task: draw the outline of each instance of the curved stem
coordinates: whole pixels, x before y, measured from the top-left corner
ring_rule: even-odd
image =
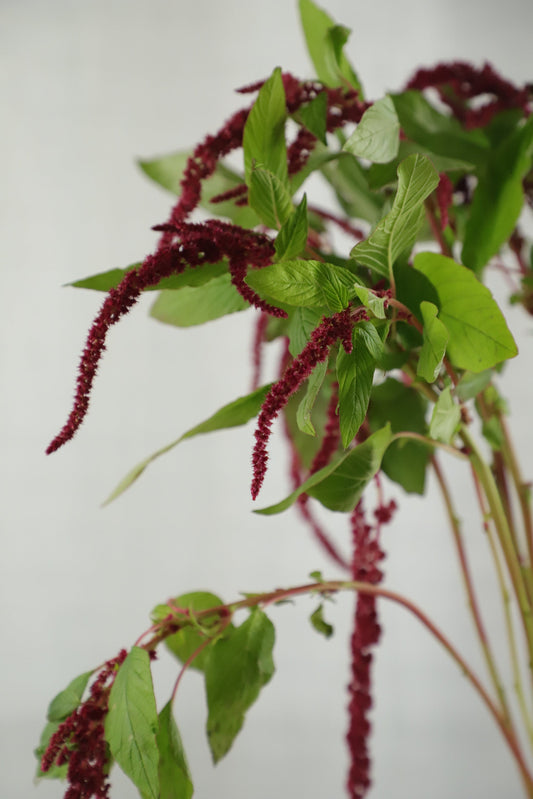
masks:
[[[219,614],[224,617],[230,617],[236,610],[278,603],[289,598],[306,594],[326,595],[340,591],[349,590],[388,599],[404,607],[419,620],[444,648],[456,663],[476,691],[494,719],[507,743],[520,771],[529,798],[533,799],[533,776],[529,770],[517,738],[507,724],[505,717],[496,705],[479,679],[459,652],[426,614],[416,605],[404,596],[379,586],[357,581],[347,581],[336,580],[318,582],[277,590],[267,593],[251,595],[232,603],[199,611],[194,615],[198,622],[204,617]],[[153,649],[155,645],[176,630],[176,621],[166,622],[170,628],[166,635],[163,628],[149,641],[144,644],[142,648]],[[189,660],[199,654],[197,650]]]

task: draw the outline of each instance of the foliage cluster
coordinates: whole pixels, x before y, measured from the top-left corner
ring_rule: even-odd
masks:
[[[187,667],[203,672],[208,707],[207,734],[214,762],[225,756],[242,727],[246,714],[274,673],[274,628],[264,609],[307,592],[318,597],[312,624],[327,637],[333,632],[323,615],[323,599],[343,590],[356,591],[347,741],[352,759],[346,787],[351,797],[363,797],[370,787],[369,722],[373,649],[380,636],[376,599],[385,596],[412,611],[457,662],[487,706],[518,766],[527,796],[533,796],[533,775],[519,725],[533,742],[530,671],[520,662],[516,626],[507,598],[515,603],[529,660],[533,655],[533,536],[528,487],[521,474],[506,423],[506,404],[500,392],[504,363],[518,352],[503,314],[483,281],[490,265],[506,270],[513,301],[533,313],[533,248],[520,229],[525,208],[533,206],[533,123],[530,87],[515,87],[487,65],[445,64],[417,72],[405,88],[370,102],[344,50],[350,32],[309,0],[300,0],[301,22],[317,78],[302,81],[276,68],[267,80],[240,90],[256,99],[189,153],[176,153],[140,164],[150,178],[178,196],[155,251],[143,262],[76,281],[73,286],[107,293],[82,355],[73,411],[47,451],[57,450],[74,435],[84,418],[108,331],[146,290],[159,290],[150,315],[161,322],[179,327],[198,325],[253,307],[256,319],[252,389],[137,465],[108,497],[114,501],[158,458],[187,438],[256,421],[251,492],[255,500],[265,478],[272,422],[281,415],[290,449],[292,485],[283,499],[256,512],[271,516],[296,505],[324,550],[347,571],[345,581],[328,581],[316,572],[311,582],[227,603],[207,592],[183,594],[153,609],[150,627],[128,651],[77,677],[51,702],[39,749],[39,776],[68,779],[67,799],[109,796],[108,772],[115,761],[146,799],[189,799],[194,788],[170,701],[158,714],[149,664],[162,642],[181,664],[173,696]],[[380,528],[392,519],[396,503],[385,500],[383,475],[409,492],[424,494],[427,470],[435,471],[457,549],[474,623],[487,666],[487,687],[419,607],[382,587]],[[490,646],[453,502],[439,460],[449,455],[468,463],[502,593],[519,717],[517,721],[500,675],[499,656]],[[313,502],[349,515],[354,547],[348,563],[315,518]],[[283,342],[279,376],[273,384],[260,385],[262,348],[275,339]],[[335,211],[317,207],[303,190],[310,175],[325,179],[337,201]],[[376,486],[377,504],[372,514],[364,511],[363,494],[370,482]],[[231,169],[223,159],[239,147],[243,155],[242,171]],[[236,626],[234,615],[244,609],[247,618]],[[209,218],[189,218],[199,206]]]

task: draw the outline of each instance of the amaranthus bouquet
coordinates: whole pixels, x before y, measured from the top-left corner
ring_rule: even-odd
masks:
[[[512,301],[533,314],[533,249],[525,234],[533,203],[533,147],[532,88],[513,85],[488,64],[448,63],[417,71],[405,87],[370,101],[344,50],[350,32],[309,0],[299,0],[301,21],[316,77],[302,79],[276,68],[268,78],[240,89],[248,104],[188,153],[177,153],[142,164],[145,174],[179,196],[166,221],[156,227],[160,244],[143,262],[74,282],[79,287],[107,293],[90,330],[80,363],[73,409],[47,451],[52,454],[74,436],[87,414],[90,395],[109,332],[146,290],[159,289],[150,316],[175,327],[196,325],[252,307],[255,317],[251,392],[214,411],[213,415],[137,465],[109,496],[110,502],[127,489],[158,458],[188,438],[255,420],[250,495],[257,501],[267,472],[272,424],[279,418],[290,453],[290,481],[285,498],[256,512],[273,516],[295,505],[321,548],[345,573],[345,579],[329,580],[318,571],[295,586],[273,589],[228,602],[211,593],[186,591],[153,608],[150,625],[130,648],[78,676],[52,700],[38,751],[38,775],[68,779],[66,799],[109,797],[109,772],[116,762],[146,799],[190,799],[194,785],[171,706],[184,672],[191,667],[205,676],[208,741],[215,763],[227,754],[249,710],[273,675],[274,628],[267,607],[307,594],[317,598],[311,623],[326,637],[333,632],[324,615],[325,600],[342,593],[355,593],[346,739],[351,761],[345,785],[350,798],[367,796],[371,783],[370,733],[372,665],[380,635],[378,598],[394,601],[416,616],[460,667],[486,707],[521,775],[525,796],[533,797],[533,689],[530,664],[533,659],[533,528],[528,484],[522,475],[506,422],[505,364],[518,350],[501,310],[483,281],[490,267],[505,271]],[[427,470],[432,470],[440,488],[487,673],[480,677],[420,607],[384,586],[382,529],[392,521],[397,502],[387,496],[392,481],[410,493],[424,494]],[[497,577],[508,638],[508,652],[494,651],[475,587],[475,564],[470,564],[443,463],[456,459],[467,465]],[[179,662],[174,691],[162,710],[156,707],[150,664],[163,644]],[[347,515],[352,545],[349,557],[324,527],[316,505]],[[273,340],[281,343],[278,378],[272,383],[262,383],[263,351]],[[316,205],[306,184],[311,175],[325,180],[337,202],[332,209]],[[511,662],[512,686],[504,684],[501,660]],[[241,170],[228,166],[227,155],[242,152]]]

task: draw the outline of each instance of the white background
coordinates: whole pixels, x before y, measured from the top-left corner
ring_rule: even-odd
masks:
[[[276,64],[300,76],[311,76],[293,1],[192,0],[0,0],[0,47],[3,119],[1,127],[1,456],[0,468],[2,540],[0,770],[1,795],[13,799],[62,797],[59,783],[33,784],[33,753],[49,699],[73,677],[130,645],[147,625],[151,606],[183,591],[208,588],[231,600],[242,590],[264,590],[305,581],[313,568],[337,577],[293,512],[270,518],[254,517],[249,496],[251,429],[221,433],[186,443],[155,465],[127,495],[105,510],[98,505],[131,465],[248,389],[251,316],[242,313],[197,330],[179,331],[147,319],[146,297],[113,332],[95,387],[90,415],[74,441],[49,459],[42,453],[69,411],[78,358],[88,327],[102,296],[60,287],[68,281],[141,259],[155,246],[150,226],[166,218],[172,198],[143,178],[133,161],[190,146],[222,123],[244,101],[231,90],[268,74]],[[327,610],[337,632],[330,642],[319,637],[305,620],[315,606],[308,598],[271,612],[279,631],[275,654],[278,672],[251,713],[229,757],[213,770],[204,738],[205,706],[200,678],[190,673],[183,682],[176,708],[199,798],[342,797],[347,761],[344,744],[349,622],[354,600],[344,596]],[[451,661],[404,610],[381,604],[385,632],[376,667],[373,799],[519,798],[521,787],[513,765],[486,711]],[[447,59],[491,60],[511,80],[532,79],[531,48],[533,5],[529,2],[345,2],[330,0],[329,13],[354,31],[348,50],[370,97],[399,88],[416,67]],[[402,509],[385,535],[387,584],[419,601],[482,672],[439,496],[406,499],[393,489]],[[523,354],[508,370],[514,429],[526,470],[533,474],[531,408],[531,321],[516,309],[509,318]],[[464,529],[488,612],[500,637],[501,612],[466,470],[452,462],[447,469],[459,496]],[[283,497],[286,464],[282,448],[273,444],[271,469],[260,503]],[[154,668],[158,699],[167,701],[177,666],[164,656]],[[118,774],[113,799],[135,797],[136,790]],[[345,520],[329,513],[338,541],[349,544]]]

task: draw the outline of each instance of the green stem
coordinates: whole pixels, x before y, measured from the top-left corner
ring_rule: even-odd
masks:
[[[517,646],[511,610],[511,598],[507,588],[499,553],[492,528],[489,523],[490,515],[485,505],[485,500],[475,471],[472,466],[472,472],[476,491],[483,518],[483,527],[487,535],[502,599],[505,624],[507,633],[513,678],[513,684],[523,722],[531,744],[533,744],[533,724],[526,703],[522,682]]]
[[[502,451],[505,462],[510,472],[519,502],[523,522],[529,560],[529,579],[533,581],[531,574],[531,569],[533,565],[533,523],[530,504],[530,487],[523,479],[520,468],[505,419],[502,414],[498,412],[498,418],[503,434],[503,444]]]
[[[413,439],[425,444],[430,447],[442,449],[456,457],[463,460],[468,460],[468,456],[466,455],[460,450],[453,446],[427,436],[410,431],[401,431],[394,434],[392,438],[392,441],[405,438]]]
[[[528,594],[518,555],[514,546],[513,539],[492,472],[479,451],[476,444],[464,425],[459,434],[470,451],[471,462],[485,494],[511,580],[523,623],[528,650],[530,672],[533,662],[533,618]]]
[[[432,459],[432,465],[439,484],[453,534],[469,605],[473,620],[491,679],[495,690],[499,698],[501,711],[509,728],[513,727],[512,721],[507,701],[503,682],[498,671],[481,615],[465,550],[458,518],[453,505],[450,492],[439,463],[434,455]]]
[[[415,616],[439,642],[453,659],[474,688],[494,719],[508,745],[520,772],[529,798],[533,799],[533,776],[529,770],[519,743],[513,731],[508,725],[505,717],[496,705],[479,679],[458,651],[441,631],[421,609],[404,596],[379,586],[357,581],[346,581],[337,580],[317,582],[285,589],[278,589],[272,592],[252,595],[236,602],[199,611],[195,615],[197,620],[219,614],[225,618],[231,617],[236,610],[278,603],[289,598],[305,594],[315,594],[324,595],[346,590],[354,591],[388,599],[402,606]],[[162,621],[160,629],[143,647],[150,650],[175,631],[177,621],[170,613],[168,618]],[[190,620],[184,620],[182,616],[179,622],[181,626],[190,624]]]

